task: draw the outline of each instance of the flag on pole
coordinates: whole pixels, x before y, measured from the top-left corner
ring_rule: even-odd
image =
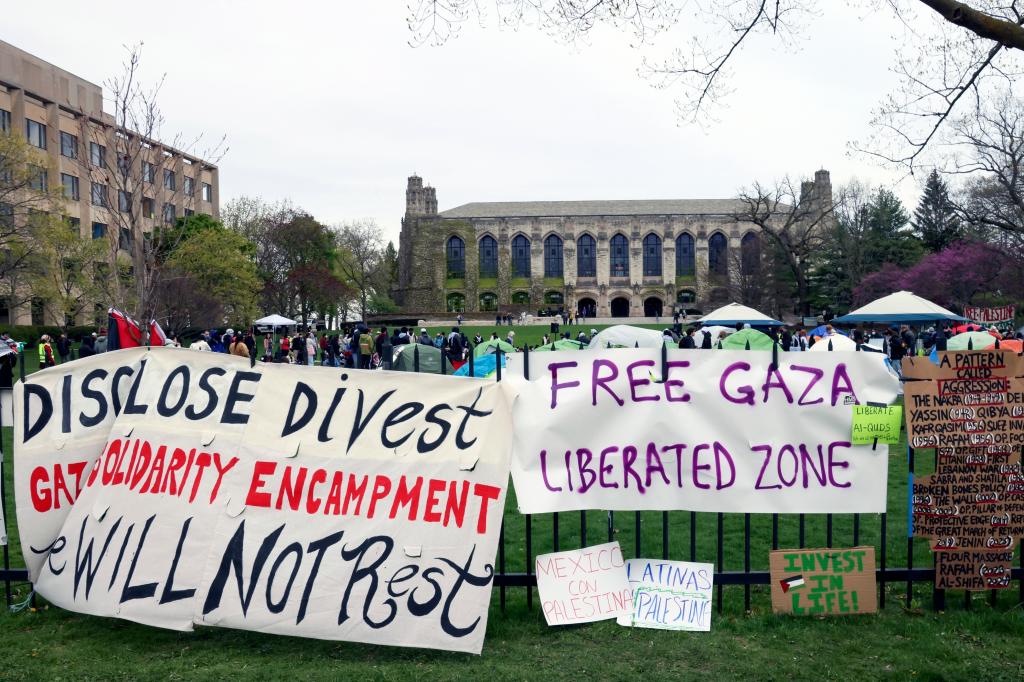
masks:
[[[152,319],[149,326],[150,340],[150,346],[161,346],[165,345],[167,341],[167,337],[156,319]]]
[[[124,313],[111,307],[108,311],[108,333],[107,350],[110,351],[128,348],[138,347],[142,345],[142,333],[138,324]]]

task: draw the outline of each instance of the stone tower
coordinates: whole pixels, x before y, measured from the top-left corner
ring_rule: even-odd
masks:
[[[833,196],[829,170],[822,169],[815,172],[813,181],[804,181],[801,185],[799,200],[801,206],[806,206],[810,215],[819,216],[824,216],[823,224],[829,224],[832,219],[831,216],[833,208]]]
[[[437,306],[423,306],[421,302],[423,296],[429,294],[433,288],[432,282],[425,287],[421,283],[417,284],[414,270],[428,270],[435,254],[431,248],[434,244],[429,237],[430,227],[437,221],[437,204],[436,191],[433,187],[424,186],[422,178],[415,174],[407,178],[406,203],[406,210],[401,222],[401,229],[399,241],[399,274],[397,286],[392,292],[393,299],[399,306],[426,309]]]
[[[422,178],[416,175],[408,177],[406,197],[406,216],[437,215],[437,202],[435,188],[428,186],[424,186]]]

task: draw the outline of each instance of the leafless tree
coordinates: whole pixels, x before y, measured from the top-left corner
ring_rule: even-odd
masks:
[[[815,255],[821,251],[833,222],[835,207],[831,196],[819,196],[812,183],[804,182],[799,191],[789,178],[785,178],[769,188],[756,182],[751,189],[741,191],[739,198],[743,208],[732,217],[737,221],[757,225],[764,240],[775,247],[795,281],[797,303],[804,315],[810,314],[810,273]]]
[[[338,265],[342,279],[356,292],[361,315],[364,320],[370,307],[370,301],[382,284],[384,244],[381,228],[372,220],[361,220],[345,224],[338,229],[339,260]]]
[[[106,279],[107,295],[111,303],[134,314],[140,320],[149,319],[161,305],[156,295],[161,291],[159,255],[173,248],[172,240],[179,238],[175,230],[161,229],[173,225],[179,216],[176,205],[193,211],[202,192],[202,159],[215,164],[225,151],[223,139],[197,153],[203,138],[187,139],[179,134],[164,142],[163,131],[164,117],[158,103],[164,76],[148,87],[140,79],[142,43],[125,47],[127,54],[121,74],[104,83],[113,111],[112,117],[98,112],[93,114],[110,120],[93,121],[83,117],[83,138],[88,143],[79,156],[85,175],[90,181],[90,199],[94,206],[104,209],[107,221],[108,267],[117,274]]]
[[[641,72],[657,86],[674,88],[682,93],[676,104],[683,119],[700,120],[728,93],[728,77],[739,52],[754,40],[792,42],[806,35],[817,12],[836,11],[832,1],[822,8],[813,0],[494,0],[416,0],[410,7],[409,23],[413,45],[440,45],[458,34],[460,27],[472,17],[486,24],[492,7],[500,26],[534,25],[565,41],[585,40],[595,28],[604,27],[629,33],[635,45],[652,46],[655,38],[678,27],[691,33],[686,40],[671,39],[678,46],[667,59],[644,58]],[[859,0],[865,13],[889,12],[905,27],[904,35],[895,37],[900,48],[894,70],[901,78],[898,88],[881,104],[873,119],[875,134],[863,144],[854,143],[854,148],[912,171],[921,164],[923,152],[934,145],[950,118],[982,98],[989,81],[1012,79],[1024,48],[1024,0]]]
[[[1010,240],[1008,246],[1019,247],[1024,236],[1024,101],[1006,96],[983,108],[974,115],[959,119],[955,125],[955,139],[960,143],[960,153],[954,157],[948,170],[953,174],[967,175],[967,181],[956,202],[956,209],[962,219],[973,228],[983,230],[990,241]]]

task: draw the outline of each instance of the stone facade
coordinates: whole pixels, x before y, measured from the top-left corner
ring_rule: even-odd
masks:
[[[408,177],[405,215],[400,236],[398,289],[394,292],[397,303],[407,312],[474,312],[563,308],[603,317],[631,317],[670,314],[674,308],[706,309],[728,303],[745,261],[735,256],[760,246],[759,227],[736,219],[745,206],[737,200],[596,201],[471,203],[438,213],[435,189],[425,185],[419,176]],[[802,188],[802,200],[816,201],[822,207],[831,207],[832,193],[829,172],[821,169]]]

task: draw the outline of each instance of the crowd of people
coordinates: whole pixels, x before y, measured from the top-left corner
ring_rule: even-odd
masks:
[[[298,331],[293,334],[263,334],[261,339],[251,330],[207,330],[187,346],[193,351],[223,353],[265,362],[371,369],[383,366],[395,348],[407,344],[419,344],[436,348],[456,367],[466,361],[476,345],[500,339],[517,350],[524,350],[525,344],[517,345],[515,330],[509,329],[502,340],[495,331],[486,340],[478,332],[470,341],[458,323],[448,333],[438,332],[431,335],[426,328],[395,327],[390,330],[385,326],[372,330],[362,322],[338,331]],[[908,325],[879,328],[853,329],[849,337],[862,351],[885,353],[896,365],[906,355],[927,355],[933,350],[946,350],[946,342],[954,333],[949,326],[931,327],[920,331],[920,336]],[[751,326],[740,322],[732,329],[673,326],[664,330],[663,335],[669,343],[683,349],[716,349],[731,334]],[[840,334],[832,325],[827,324],[810,331],[798,326],[767,327],[759,329],[776,342],[781,350],[791,352],[805,351]],[[48,335],[41,336],[37,347],[40,368],[50,367],[73,359],[73,343],[63,332],[55,339]],[[83,338],[76,356],[86,357],[107,351],[107,336],[103,333],[93,333]],[[579,329],[574,338],[566,331],[558,334],[558,339],[576,341],[582,349],[589,345],[597,330],[592,328],[588,332]],[[0,339],[16,353],[22,349],[22,345],[4,333]],[[552,325],[552,335],[544,334],[537,346],[551,344],[557,325]],[[581,323],[582,318],[566,313],[562,319],[566,324]],[[178,347],[182,345],[176,335],[170,335],[164,345]],[[1002,338],[995,328],[978,330]],[[1024,335],[1018,331],[1013,338],[1022,339]]]

